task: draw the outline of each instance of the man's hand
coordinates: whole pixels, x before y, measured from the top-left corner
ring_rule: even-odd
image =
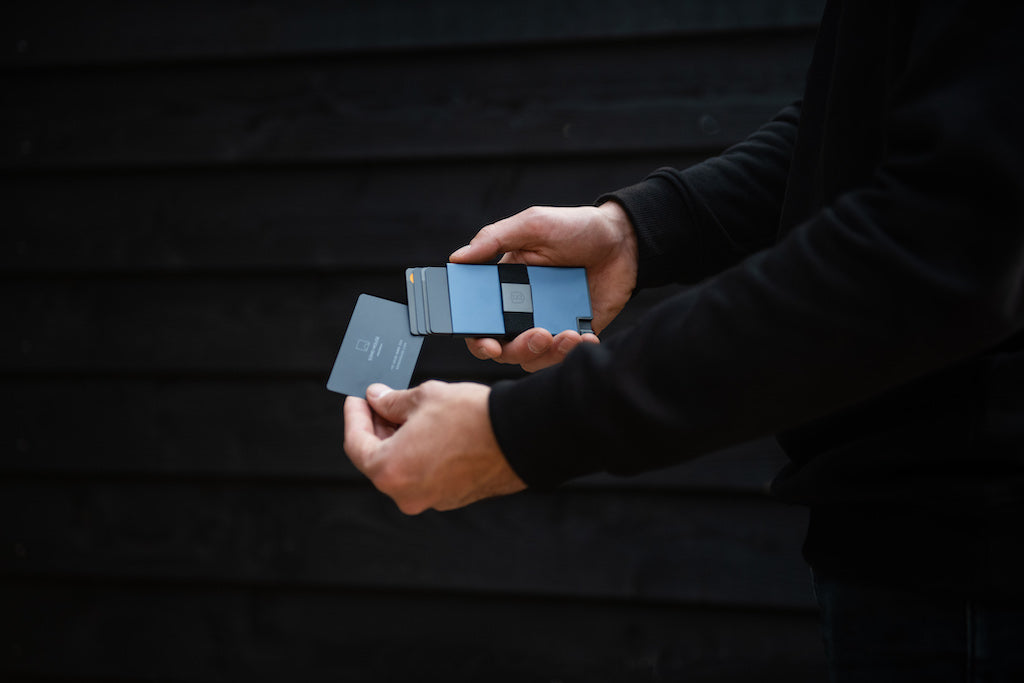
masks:
[[[369,386],[366,400],[350,396],[344,403],[345,433],[344,448],[353,463],[378,489],[392,498],[404,514],[417,514],[427,509],[446,510],[462,507],[480,499],[517,492],[527,488],[504,458],[493,433],[488,412],[489,386],[469,383],[451,384],[429,381],[413,389],[400,391],[378,384]]]
[[[586,268],[594,317],[593,326],[596,332],[603,330],[625,306],[636,286],[638,249],[635,233],[622,207],[612,200],[598,207],[534,207],[481,229],[468,245],[449,256],[453,263],[483,263],[503,254],[500,262],[548,266],[582,266]],[[478,358],[519,365],[530,372],[560,362],[571,349],[582,342],[598,342],[597,336],[588,334],[581,336],[576,331],[564,331],[554,337],[546,330],[534,327],[504,345],[491,338],[467,339],[468,349]]]

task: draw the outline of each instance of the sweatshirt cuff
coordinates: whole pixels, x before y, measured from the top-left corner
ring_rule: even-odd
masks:
[[[688,253],[684,246],[696,237],[690,233],[697,224],[692,211],[684,196],[685,190],[678,181],[665,176],[668,169],[660,169],[645,180],[599,197],[597,205],[613,200],[622,206],[630,220],[636,233],[638,244],[638,288],[654,287],[680,281],[680,255]]]
[[[493,431],[506,460],[519,477],[532,489],[550,490],[570,479],[599,471],[602,467],[589,448],[579,442],[577,429],[573,428],[575,421],[565,408],[569,404],[561,399],[558,381],[558,367],[542,371],[518,380],[505,380],[493,385],[489,400],[489,413]]]

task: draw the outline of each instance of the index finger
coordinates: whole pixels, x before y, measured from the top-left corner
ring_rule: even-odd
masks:
[[[491,359],[500,363],[517,364],[524,366],[547,353],[555,340],[549,331],[543,328],[531,328],[509,341],[501,342],[492,338],[467,339],[466,343],[471,353],[476,357],[483,360]]]
[[[348,396],[345,401],[343,409],[344,419],[344,450],[357,469],[364,473],[369,466],[373,457],[381,442],[375,431],[373,419],[373,413],[368,403],[363,399],[353,396]]]
[[[449,256],[449,261],[461,263],[480,263],[488,261],[501,254],[523,249],[536,243],[545,233],[543,229],[545,213],[543,207],[532,207],[513,215],[481,228],[468,245],[457,250]]]
[[[481,360],[499,360],[502,353],[503,345],[497,339],[485,337],[481,338],[473,338],[467,337],[465,340],[467,347],[472,355]]]
[[[471,239],[470,243],[453,252],[449,257],[449,261],[456,263],[482,263],[490,260],[507,250],[500,239],[500,234],[493,224],[484,227]]]

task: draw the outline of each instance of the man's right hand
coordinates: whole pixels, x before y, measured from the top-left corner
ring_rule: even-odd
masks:
[[[638,250],[634,230],[622,207],[613,200],[598,207],[533,207],[481,229],[468,245],[452,253],[450,261],[458,263],[483,263],[503,254],[499,262],[546,266],[581,266],[586,268],[593,315],[593,326],[596,332],[603,330],[625,306],[636,286]],[[470,353],[479,358],[520,365],[529,372],[560,362],[571,349],[582,342],[598,342],[596,335],[564,331],[553,337],[546,329],[534,328],[503,344],[492,338],[466,339]]]

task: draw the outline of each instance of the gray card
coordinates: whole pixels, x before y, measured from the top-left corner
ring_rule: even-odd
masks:
[[[406,271],[407,305],[410,330],[415,334],[418,330],[416,318],[417,312],[417,308],[415,304],[415,268],[408,268]]]
[[[424,337],[412,335],[409,326],[408,307],[402,304],[361,293],[358,299],[328,381],[327,389],[342,394],[364,397],[366,389],[370,384],[381,382],[395,389],[408,389]]]
[[[427,333],[426,319],[426,312],[424,300],[422,278],[422,272],[423,268],[418,267],[412,269],[412,282],[414,296],[409,305],[414,309],[416,325],[411,330],[413,334],[419,335],[423,335]]]
[[[415,271],[417,288],[416,293],[416,300],[422,315],[422,319],[418,313],[417,319],[421,325],[418,334],[424,335],[428,334],[430,330],[429,323],[429,308],[426,301],[425,279],[424,274],[425,268],[417,268]]]
[[[423,278],[425,290],[425,298],[428,315],[428,331],[432,334],[453,334],[447,274],[447,269],[443,267],[429,267],[423,269]]]

